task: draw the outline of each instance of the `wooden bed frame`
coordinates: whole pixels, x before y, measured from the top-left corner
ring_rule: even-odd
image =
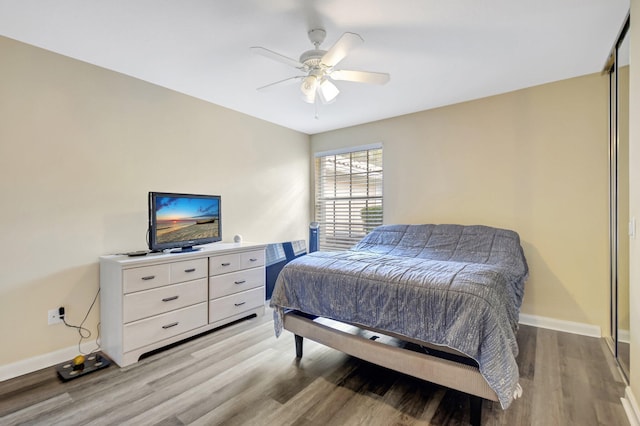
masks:
[[[479,426],[481,422],[482,400],[498,401],[497,395],[489,386],[479,371],[476,363],[462,354],[448,348],[402,337],[388,332],[351,325],[312,316],[296,311],[289,311],[284,314],[284,328],[295,334],[296,356],[301,359],[303,350],[303,338],[307,338],[360,359],[421,379],[469,394],[471,411],[470,415],[471,425]],[[387,343],[392,339],[400,343],[407,342],[415,344],[427,349],[423,353],[406,349],[396,343]],[[368,331],[385,336],[391,339],[378,339],[379,336],[366,337]]]

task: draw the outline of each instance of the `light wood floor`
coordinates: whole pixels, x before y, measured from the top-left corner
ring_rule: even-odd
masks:
[[[116,365],[65,383],[59,381],[53,367],[0,383],[0,424],[59,425],[145,425],[430,425],[459,425],[468,423],[468,399],[466,395],[384,369],[350,357],[306,339],[303,359],[296,362],[293,337],[287,331],[278,339],[274,338],[270,312],[263,317],[245,320],[147,357],[135,365],[120,369]],[[522,326],[519,333],[520,355],[518,359],[524,395],[503,412],[497,403],[484,402],[482,418],[483,425],[629,425],[620,401],[624,388],[605,343],[598,339]]]

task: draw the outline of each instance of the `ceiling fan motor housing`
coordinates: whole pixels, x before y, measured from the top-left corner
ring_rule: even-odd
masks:
[[[317,68],[320,66],[321,60],[326,52],[325,50],[314,49],[305,52],[301,54],[299,61],[310,69]]]

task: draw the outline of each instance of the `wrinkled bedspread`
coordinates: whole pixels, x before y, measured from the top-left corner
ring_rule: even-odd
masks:
[[[279,276],[271,299],[277,336],[281,333],[284,309],[292,309],[353,324],[357,324],[452,348],[475,360],[483,376],[497,395],[503,408],[507,408],[517,393],[519,376],[515,358],[518,353],[516,335],[519,313],[528,271],[518,234],[512,231],[484,226],[438,225],[385,225],[375,229],[350,250],[339,252],[317,252],[295,259],[284,267]]]

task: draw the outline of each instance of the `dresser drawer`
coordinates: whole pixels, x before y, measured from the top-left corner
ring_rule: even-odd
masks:
[[[123,308],[123,322],[126,323],[203,302],[207,301],[207,278],[203,278],[196,280],[128,294],[124,295]]]
[[[264,287],[260,287],[212,300],[209,303],[209,322],[215,322],[231,316],[263,306],[265,302],[265,291]]]
[[[205,325],[207,324],[207,303],[200,304],[191,306],[149,318],[130,323],[124,326],[123,347],[124,352],[130,351],[177,335]]]
[[[170,283],[170,264],[163,264],[159,265],[155,265],[123,270],[123,292],[127,293],[144,290],[166,285]]]
[[[234,272],[242,268],[241,261],[241,257],[239,253],[230,254],[217,256],[213,256],[209,258],[209,272],[210,276]]]
[[[264,268],[255,268],[253,269],[243,270],[227,274],[212,276],[209,283],[209,297],[212,299],[255,288],[260,286],[264,286],[265,282],[265,272]]]
[[[207,277],[208,273],[207,264],[207,258],[193,260],[176,262],[170,264],[170,283],[178,283]]]
[[[245,269],[248,268],[252,268],[265,265],[265,251],[263,250],[250,251],[252,252],[241,253],[241,268]]]

